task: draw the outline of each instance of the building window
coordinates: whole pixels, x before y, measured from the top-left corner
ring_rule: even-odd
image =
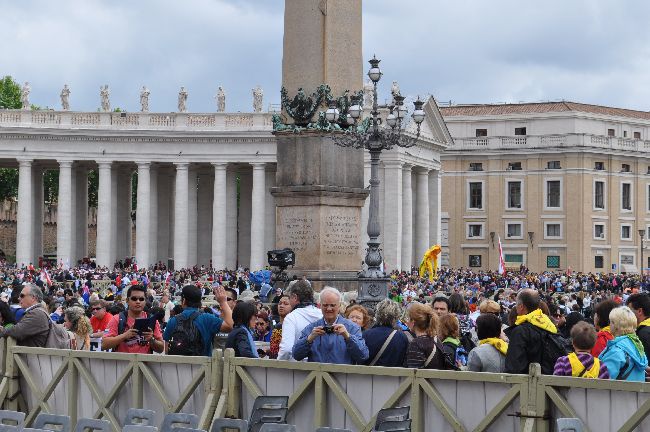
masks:
[[[514,264],[523,264],[524,260],[523,254],[506,254],[504,257],[504,261],[507,263]]]
[[[476,129],[476,137],[486,137],[487,135],[487,129]]]
[[[621,209],[631,211],[632,209],[632,193],[631,191],[632,187],[631,183],[621,183]]]
[[[605,201],[604,197],[605,185],[604,181],[594,181],[594,209],[605,209]]]
[[[626,138],[627,136],[627,131],[624,130],[623,133],[623,137]]]
[[[595,224],[594,227],[594,239],[604,239],[605,237],[605,225],[603,224]]]
[[[483,224],[479,224],[471,223],[467,225],[467,238],[483,238]]]
[[[634,132],[634,139],[640,140],[641,138],[641,132]]]
[[[472,267],[481,267],[482,257],[481,255],[469,255],[469,266]]]
[[[515,128],[515,135],[527,135],[526,131],[526,127],[517,127],[519,128]]]
[[[475,209],[479,210],[483,208],[482,203],[482,194],[483,182],[469,182],[469,209]]]
[[[650,184],[647,184],[647,211],[650,212]],[[650,237],[648,237],[649,238],[650,240]]]
[[[550,180],[546,182],[546,208],[561,208],[561,180]]]
[[[562,234],[561,229],[561,224],[559,223],[545,223],[545,237],[548,238],[561,238]]]
[[[622,224],[621,227],[621,240],[631,240],[631,225],[627,224]]]
[[[547,256],[547,268],[559,268],[560,266],[560,256]]]
[[[507,171],[508,170],[522,170],[522,167],[521,162],[510,162],[508,165]]]
[[[482,163],[469,163],[470,171],[483,171],[483,167]]]
[[[604,170],[605,168],[604,162],[595,162],[594,170]]]
[[[523,224],[520,222],[506,222],[506,237],[510,239],[519,239],[523,238],[522,236],[523,228]]]
[[[627,173],[631,172],[631,168],[629,164],[622,164],[621,171],[622,172]]]
[[[547,169],[561,169],[561,166],[560,161],[548,161],[547,164]]]
[[[607,132],[607,136],[610,137],[614,137],[615,135],[615,130],[613,129],[608,129]]]
[[[594,256],[594,267],[598,269],[600,269],[604,268],[604,257],[602,256]]]
[[[522,209],[522,181],[507,181],[507,209]]]

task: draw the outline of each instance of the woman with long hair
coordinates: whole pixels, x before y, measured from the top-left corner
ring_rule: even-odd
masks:
[[[274,327],[271,336],[268,354],[269,358],[276,359],[278,355],[280,343],[282,338],[282,327],[285,317],[293,310],[288,295],[285,294],[281,296],[277,305],[277,315],[279,318],[279,322]]]
[[[445,369],[444,354],[437,340],[437,336],[438,318],[431,306],[418,303],[413,303],[408,310],[408,320],[407,325],[415,337],[409,344],[406,355],[405,366],[409,368],[436,369]]]
[[[71,343],[71,348],[74,350],[90,350],[90,335],[92,332],[92,327],[89,320],[86,316],[83,308],[77,306],[73,306],[66,309],[64,313],[64,327],[72,334]]]

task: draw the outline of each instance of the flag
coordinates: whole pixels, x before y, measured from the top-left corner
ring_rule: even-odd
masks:
[[[434,245],[427,250],[423,256],[422,260],[419,267],[419,274],[422,278],[427,271],[430,279],[428,280],[432,281],[437,272],[438,260],[438,256],[441,252],[441,248],[440,245]]]
[[[500,236],[498,237],[499,255],[499,262],[498,273],[502,275],[505,274],[505,264]]]

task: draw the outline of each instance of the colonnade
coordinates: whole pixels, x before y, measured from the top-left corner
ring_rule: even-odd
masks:
[[[79,259],[88,256],[88,169],[97,169],[99,178],[97,220],[96,261],[99,266],[111,266],[118,260],[134,256],[139,266],[148,266],[159,261],[166,263],[171,259],[176,269],[199,265],[212,266],[216,268],[234,268],[238,265],[258,269],[266,265],[266,251],[275,247],[275,202],[268,189],[275,185],[275,165],[267,163],[204,163],[184,162],[166,163],[146,161],[128,162],[103,160],[91,161],[57,160],[59,180],[57,231],[57,261],[65,266],[74,266]],[[35,263],[42,254],[43,186],[42,180],[43,166],[32,158],[19,161],[19,178],[16,259],[19,266]],[[132,174],[137,171],[137,207],[132,209]],[[135,223],[135,248],[132,248],[132,229]]]
[[[397,269],[406,269],[419,264],[422,257],[428,248],[435,244],[440,244],[441,238],[441,174],[440,170],[413,164],[397,159],[388,159],[383,161],[380,170],[380,220],[382,227],[381,238],[384,261],[386,271]],[[364,220],[363,249],[368,238],[365,229],[367,221],[367,210],[364,209],[363,216]],[[365,174],[367,180],[370,175],[370,166],[366,165]]]

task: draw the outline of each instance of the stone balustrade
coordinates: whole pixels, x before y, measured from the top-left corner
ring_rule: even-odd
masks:
[[[272,131],[272,113],[176,113],[110,112],[85,112],[40,110],[36,111],[18,110],[0,110],[0,126],[5,127],[72,129],[133,130],[200,131]]]
[[[454,145],[449,149],[476,150],[528,149],[562,147],[590,147],[650,153],[650,141],[618,137],[603,136],[599,135],[569,133],[571,134],[561,134],[513,137],[509,136],[467,137],[454,137]]]

